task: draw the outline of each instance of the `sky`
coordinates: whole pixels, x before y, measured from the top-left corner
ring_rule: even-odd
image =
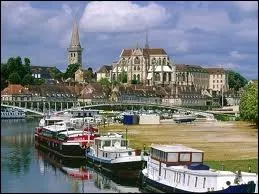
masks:
[[[83,54],[83,68],[92,67],[95,71],[103,65],[109,65],[118,59],[123,48],[134,48],[138,45],[144,48],[146,29],[149,33],[149,44],[151,48],[163,48],[174,64],[182,64],[199,65],[203,67],[221,67],[234,70],[249,80],[258,78],[258,1],[219,1],[203,2],[193,1],[189,2],[183,1],[122,1],[118,2],[108,1],[35,1],[29,2],[1,1],[1,62],[6,62],[9,57],[22,56],[31,58],[31,65],[50,66],[55,66],[62,71],[66,70],[68,64],[67,49],[69,47],[74,20],[78,20],[80,41],[81,45],[84,49]]]

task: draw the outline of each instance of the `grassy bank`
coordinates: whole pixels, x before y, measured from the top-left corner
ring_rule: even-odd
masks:
[[[258,149],[258,136],[257,129],[248,123],[240,121],[229,121],[225,122],[198,122],[190,124],[171,124],[149,125],[133,125],[129,126],[117,125],[112,125],[100,128],[100,133],[115,132],[122,132],[125,136],[126,129],[127,127],[127,136],[130,141],[130,147],[143,149],[143,145],[145,144],[147,149],[152,143],[159,144],[182,144],[197,149],[203,150],[205,154],[204,160],[213,168],[217,169],[221,169],[222,161],[224,165],[224,169],[233,171],[238,169],[248,171],[248,167],[250,164],[252,172],[258,172],[257,167]]]
[[[234,172],[239,170],[243,171],[248,172],[249,168],[250,165],[251,169],[251,172],[258,173],[258,159],[249,159],[247,160],[235,160],[217,161],[205,161],[204,163],[210,166],[211,168],[221,170],[222,166],[223,163],[224,165],[224,170],[228,170]]]

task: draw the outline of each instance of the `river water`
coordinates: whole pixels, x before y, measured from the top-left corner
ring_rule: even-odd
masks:
[[[87,193],[133,193],[140,192],[136,182],[130,183],[126,182],[122,183],[118,180],[114,180],[109,176],[103,174],[83,164],[76,164],[72,167],[64,165],[63,162],[54,155],[48,152],[36,149],[34,145],[34,128],[38,125],[39,121],[38,119],[27,119],[21,120],[1,120],[1,192],[16,192],[20,193],[43,192]],[[78,171],[84,172],[84,177],[80,178],[76,177]]]

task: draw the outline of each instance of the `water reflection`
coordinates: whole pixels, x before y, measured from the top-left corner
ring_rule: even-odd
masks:
[[[55,172],[55,176],[59,172],[60,172],[67,176],[65,177],[70,180],[71,184],[71,188],[72,192],[80,192],[84,193],[93,192],[106,192],[127,193],[129,192],[134,193],[139,193],[139,189],[136,185],[136,182],[132,183],[128,183],[127,185],[123,184],[118,180],[114,179],[107,174],[104,174],[86,165],[86,162],[81,160],[81,161],[70,160],[62,158],[57,155],[47,151],[41,148],[37,148],[36,151],[37,158],[41,173],[45,174],[46,172],[51,170]],[[98,190],[94,190],[94,188],[98,188]]]

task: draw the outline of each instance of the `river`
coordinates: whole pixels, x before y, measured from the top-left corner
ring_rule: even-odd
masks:
[[[21,193],[42,192],[40,193],[48,192],[77,193],[133,193],[140,192],[136,182],[132,183],[122,183],[118,180],[114,180],[109,176],[103,174],[85,165],[77,164],[73,168],[73,172],[84,172],[84,178],[77,178],[75,173],[69,173],[66,170],[66,166],[61,163],[60,159],[48,152],[36,149],[34,145],[34,128],[38,125],[39,121],[38,119],[25,119],[17,120],[1,120],[1,192],[16,192]]]

